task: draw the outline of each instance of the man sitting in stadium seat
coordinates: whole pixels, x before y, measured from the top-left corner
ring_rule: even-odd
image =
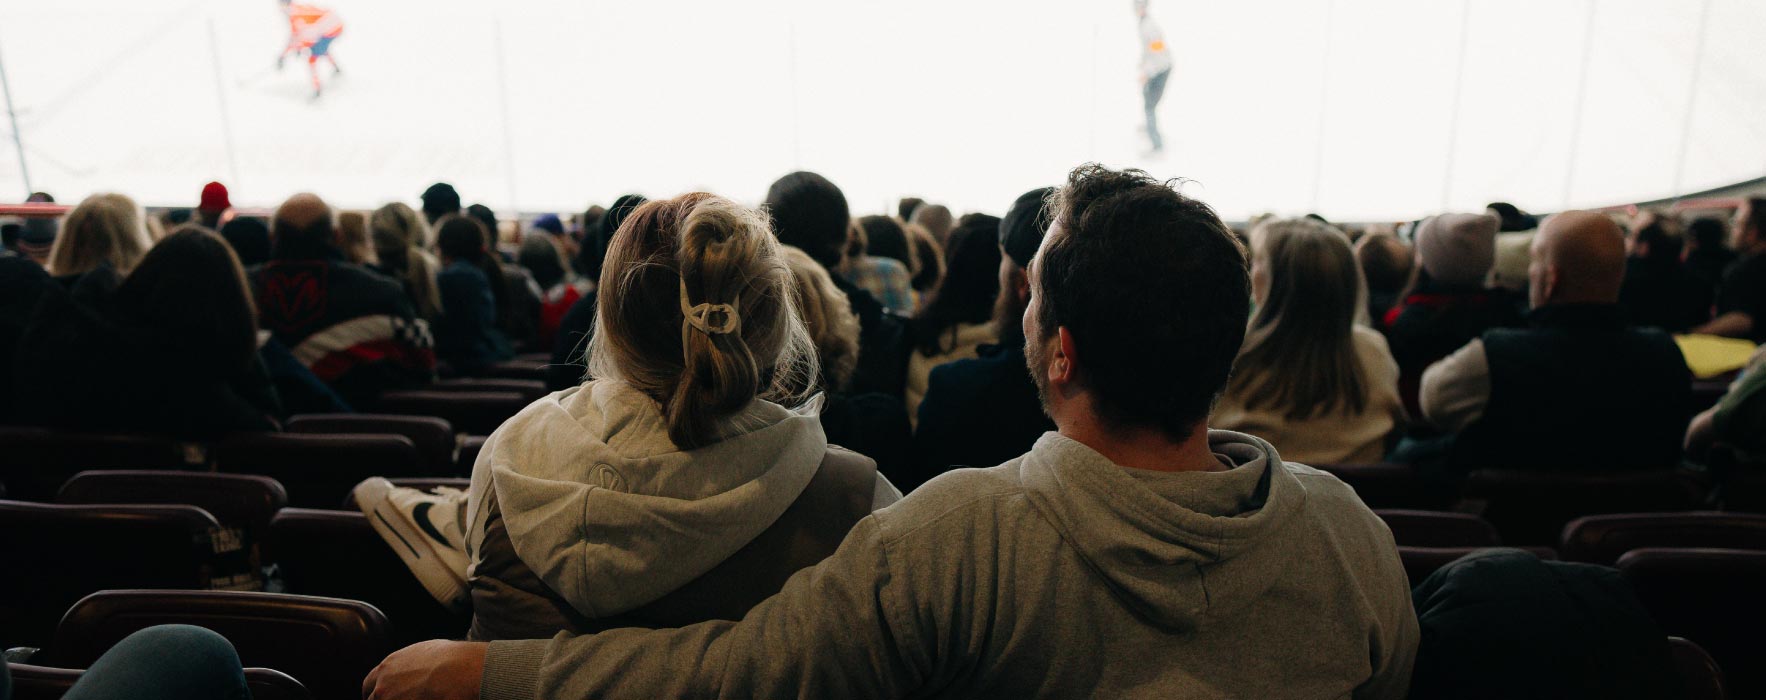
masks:
[[[1045,435],[1028,454],[994,468],[946,473],[901,502],[862,519],[831,558],[791,578],[782,591],[741,619],[660,630],[629,629],[487,645],[437,640],[389,655],[363,684],[369,698],[786,697],[1048,697],[1171,695],[1403,698],[1407,692],[1419,629],[1391,533],[1345,485],[1323,472],[1283,462],[1269,444],[1251,436],[1207,429],[1208,409],[1224,385],[1246,329],[1250,279],[1243,249],[1211,209],[1142,174],[1087,166],[1075,171],[1055,202],[1056,220],[1031,267],[1031,300],[1023,321],[1036,383],[1059,432]]]
[[[1740,256],[1724,273],[1717,292],[1716,305],[1717,317],[1696,332],[1749,339],[1756,343],[1766,343],[1766,214],[1766,199],[1749,198],[1737,211],[1731,234],[1731,245]]]
[[[1458,468],[1529,468],[1560,471],[1597,471],[1672,466],[1677,460],[1690,400],[1691,374],[1675,341],[1661,330],[1629,327],[1617,302],[1625,271],[1624,236],[1615,222],[1598,213],[1570,211],[1549,218],[1532,243],[1530,328],[1491,330],[1431,367],[1422,376],[1421,401],[1424,418],[1447,432],[1456,433],[1449,462]]]
[[[398,282],[343,260],[337,248],[332,208],[313,194],[296,194],[277,209],[271,229],[273,250],[270,262],[252,271],[251,280],[261,325],[292,350],[294,356],[354,407],[370,406],[381,391],[426,383],[432,379],[435,360],[428,325],[416,319]]]

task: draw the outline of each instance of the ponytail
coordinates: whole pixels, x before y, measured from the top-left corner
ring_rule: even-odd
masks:
[[[372,241],[383,268],[401,282],[417,316],[433,322],[441,313],[436,264],[423,248],[428,242],[428,229],[422,218],[408,206],[401,203],[384,205],[373,213],[369,225]]]

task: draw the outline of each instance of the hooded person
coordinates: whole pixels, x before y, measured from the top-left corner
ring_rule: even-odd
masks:
[[[1487,287],[1486,280],[1495,262],[1498,218],[1487,214],[1449,213],[1425,219],[1417,228],[1414,245],[1417,262],[1412,283],[1383,319],[1383,330],[1400,371],[1399,389],[1409,415],[1421,415],[1417,396],[1422,373],[1431,365],[1492,328],[1517,327],[1523,323],[1522,300],[1504,290]]]
[[[1024,322],[1030,367],[1058,432],[1047,433],[1025,454],[993,468],[951,471],[858,523],[835,553],[741,617],[670,629],[623,629],[488,643],[429,641],[392,654],[370,675],[363,692],[374,697],[466,697],[465,688],[482,698],[825,697],[1209,697],[1406,698],[1419,635],[1409,587],[1391,532],[1343,483],[1327,473],[1283,460],[1268,443],[1248,435],[1207,429],[1208,408],[1226,383],[1250,313],[1249,275],[1242,247],[1210,208],[1137,171],[1115,172],[1093,165],[1076,169],[1054,205],[1054,222],[1030,269],[1033,294]],[[630,541],[572,530],[581,512],[630,523],[664,541],[696,524],[639,506],[681,507],[667,499],[587,504],[560,496],[600,490],[581,486],[535,497],[557,519],[548,536],[590,557]],[[640,597],[653,587],[628,584],[619,571],[556,557],[551,571]],[[616,485],[618,470],[575,459],[577,478]],[[1161,299],[1161,314],[1125,301]],[[660,271],[656,294],[677,283]],[[499,463],[481,456],[479,472]]]
[[[805,400],[818,372],[815,350],[798,314],[794,282],[761,214],[705,193],[641,205],[611,243],[590,360],[594,380],[540,399],[502,425],[484,444],[463,502],[455,495],[433,496],[371,480],[357,489],[358,501],[388,541],[433,542],[428,532],[446,533],[448,541],[416,555],[394,546],[440,601],[458,604],[471,597],[473,639],[519,639],[624,626],[670,626],[710,619],[738,619],[796,572],[831,554],[846,531],[868,512],[900,498],[870,459],[829,444],[818,421],[820,399]]]

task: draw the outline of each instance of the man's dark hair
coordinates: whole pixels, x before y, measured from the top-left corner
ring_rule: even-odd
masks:
[[[1727,226],[1723,220],[1715,217],[1701,217],[1689,223],[1687,236],[1688,240],[1696,250],[1710,252],[1719,251],[1726,246]]]
[[[866,242],[865,254],[874,258],[879,257],[895,259],[911,270],[918,264],[908,240],[906,232],[896,220],[888,216],[874,215],[861,218],[858,223],[864,230]]]
[[[1081,383],[1093,393],[1100,417],[1111,424],[1157,428],[1172,438],[1186,438],[1199,421],[1205,421],[1227,380],[1244,338],[1250,309],[1249,263],[1243,246],[1207,204],[1184,196],[1140,170],[1114,171],[1093,163],[1076,168],[1050,201],[1053,225],[1039,257],[1034,292],[1038,298],[1038,325],[1045,338],[1063,326],[1073,335]]]
[[[1521,210],[1516,206],[1507,202],[1492,202],[1487,205],[1486,209],[1496,213],[1500,220],[1499,227],[1499,232],[1511,232],[1531,230],[1538,227],[1537,218]]]
[[[1661,215],[1634,233],[1636,244],[1649,246],[1646,260],[1653,265],[1667,267],[1678,265],[1684,244],[1684,240],[1677,229],[1677,225],[1665,215]]]
[[[926,202],[920,197],[904,197],[898,201],[898,218],[902,221],[909,221],[914,210]]]
[[[429,222],[433,224],[443,216],[450,214],[458,213],[462,207],[461,199],[458,193],[450,184],[438,182],[427,188],[421,196],[422,210]]]
[[[797,171],[780,178],[770,187],[764,203],[772,219],[775,233],[781,242],[801,249],[824,267],[832,268],[840,263],[850,220],[850,212],[846,198],[838,187],[821,175],[812,172]]]

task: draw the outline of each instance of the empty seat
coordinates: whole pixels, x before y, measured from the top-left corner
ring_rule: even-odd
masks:
[[[1766,627],[1766,607],[1759,603],[1760,592],[1766,589],[1766,551],[1705,548],[1690,549],[1636,548],[1620,557],[1617,564],[1651,614],[1667,634],[1689,639],[1710,653],[1725,674],[1729,693],[1738,698],[1766,697],[1766,669],[1759,662],[1766,654],[1766,638],[1760,634]]]
[[[1728,696],[1723,672],[1709,653],[1695,643],[1680,637],[1669,637],[1669,645],[1675,670],[1680,684],[1682,700],[1725,700]]]
[[[447,420],[456,430],[470,434],[487,435],[530,403],[519,393],[502,391],[491,392],[440,391],[434,390],[389,391],[380,396],[377,410],[382,413],[434,416]]]
[[[1644,548],[1692,548],[1703,547],[1766,550],[1766,515],[1706,511],[1702,512],[1623,514],[1589,516],[1577,519],[1566,526],[1559,549],[1566,560],[1612,566],[1627,551]]]
[[[1462,557],[1489,547],[1427,547],[1399,546],[1398,551],[1412,588],[1417,585],[1437,570]],[[1558,556],[1554,550],[1544,547],[1514,547],[1529,552],[1544,560],[1557,560]]]
[[[444,419],[431,416],[368,414],[310,414],[293,416],[286,423],[287,432],[306,434],[382,434],[401,435],[409,439],[436,474],[450,473],[454,466],[458,438],[452,425]]]
[[[433,478],[425,477],[423,478],[406,478],[388,479],[396,487],[414,488],[426,492],[430,492],[437,488],[449,488],[464,491],[470,487],[470,479],[453,477],[439,477]],[[352,491],[341,505],[341,509],[345,511],[359,511],[359,506]]]
[[[216,565],[227,564],[227,571],[216,571],[216,579],[230,575],[231,581],[217,581],[215,587],[251,590],[262,589],[258,545],[274,513],[288,503],[283,486],[267,476],[174,471],[82,471],[63,486],[57,501],[66,504],[157,504],[192,505],[207,511],[223,526],[223,536],[233,537],[237,546],[217,546],[217,550],[230,553]]]
[[[467,436],[462,439],[457,457],[457,461],[459,472],[470,476],[486,439],[486,436]]]
[[[1374,511],[1392,530],[1396,544],[1403,546],[1424,547],[1487,547],[1500,545],[1498,534],[1492,525],[1478,516],[1451,512],[1394,509],[1384,509]]]
[[[1479,513],[1496,527],[1504,543],[1512,545],[1556,545],[1567,522],[1584,515],[1680,511],[1699,509],[1705,499],[1705,489],[1699,478],[1679,470],[1658,470],[1603,474],[1575,474],[1496,470],[1478,470],[1468,476],[1463,487],[1466,511]]]
[[[433,474],[433,468],[423,460],[410,439],[399,435],[336,435],[258,434],[232,437],[216,444],[211,450],[216,468],[222,472],[264,475],[275,479],[287,489],[289,506],[314,508],[336,508],[356,484],[369,476],[400,477],[445,476]]]
[[[375,607],[359,601],[283,594],[215,591],[168,591],[110,590],[88,596],[70,608],[55,631],[53,641],[33,658],[34,663],[67,668],[87,668],[112,646],[134,632],[157,625],[178,623],[200,626],[222,635],[237,649],[242,665],[276,668],[297,680],[318,700],[355,700],[361,697],[361,685],[368,672],[393,650],[387,640],[385,619]]]
[[[399,645],[435,638],[462,638],[469,622],[468,615],[451,613],[431,597],[407,567],[370,526],[366,518],[358,512],[325,511],[290,508],[279,513],[271,527],[267,548],[269,556],[277,563],[289,592],[360,600],[372,604],[388,618],[392,638]]]
[[[15,500],[52,501],[62,485],[77,472],[94,469],[182,469],[202,460],[200,455],[186,453],[185,448],[171,439],[151,436],[72,432],[35,428],[0,427],[0,482],[4,483],[7,497]]]
[[[1395,463],[1375,463],[1371,464],[1345,464],[1315,465],[1318,469],[1328,472],[1352,487],[1363,502],[1371,508],[1419,509],[1440,509],[1452,504],[1450,496],[1428,486],[1416,473],[1410,465]]]
[[[59,700],[84,674],[84,670],[46,667],[28,664],[7,663],[13,682],[12,700]],[[310,700],[312,696],[301,683],[285,673],[265,668],[247,667],[243,674],[252,700]]]
[[[218,522],[203,509],[184,505],[61,505],[0,501],[0,561],[6,562],[0,578],[0,647],[39,646],[47,641],[63,611],[85,595],[108,588],[173,588],[202,589],[211,586]]]
[[[431,385],[427,389],[438,391],[483,392],[512,392],[521,394],[528,403],[535,401],[549,393],[543,381],[524,379],[500,378],[457,378],[441,380]]]

